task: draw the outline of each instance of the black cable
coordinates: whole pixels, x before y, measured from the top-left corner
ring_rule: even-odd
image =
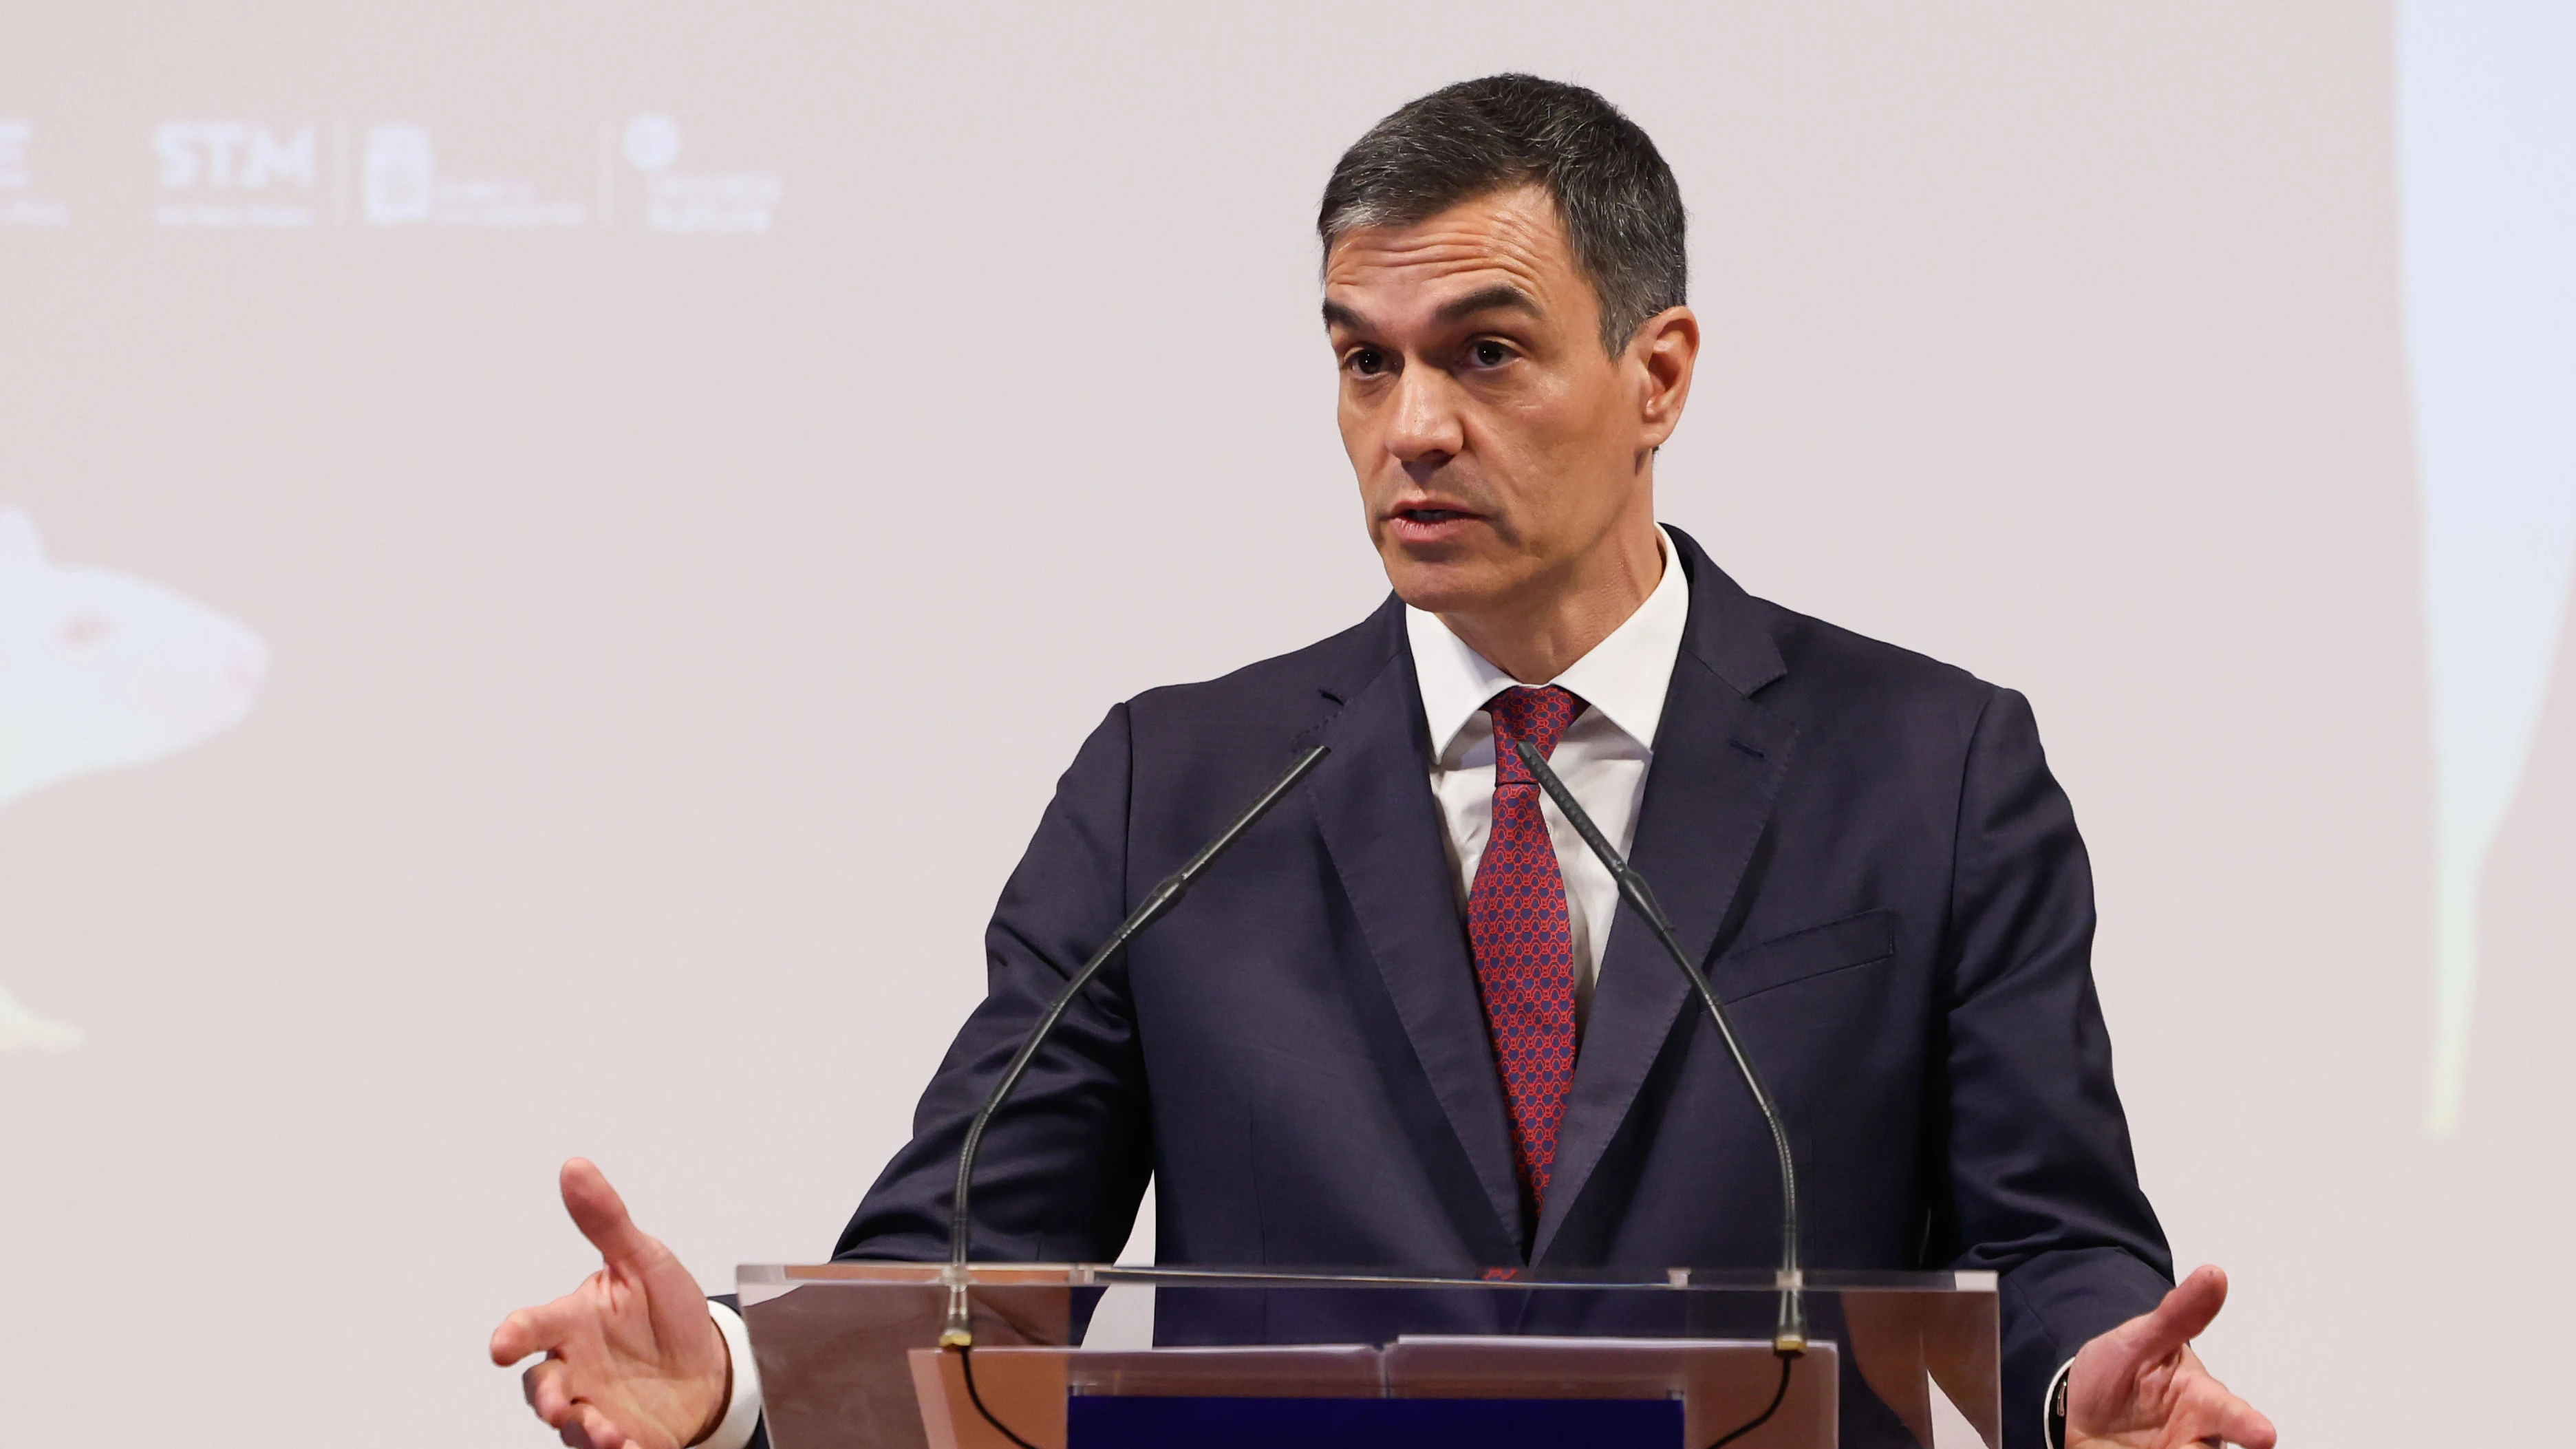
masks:
[[[972,1404],[987,1423],[1019,1449],[1040,1449],[999,1421],[982,1399],[977,1388],[971,1361],[972,1345],[962,1344],[957,1346],[965,1386]]]
[[[1743,1425],[1714,1441],[1709,1449],[1721,1449],[1751,1433],[1769,1421],[1784,1402],[1792,1369],[1798,1355],[1778,1352],[1781,1367],[1780,1378],[1773,1397],[1768,1406],[1757,1416]]]

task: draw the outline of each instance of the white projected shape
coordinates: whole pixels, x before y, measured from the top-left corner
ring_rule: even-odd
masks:
[[[647,176],[645,221],[649,230],[671,233],[753,235],[770,231],[782,189],[779,177],[766,173],[681,174],[670,169],[681,151],[681,129],[676,119],[665,113],[649,112],[631,116],[622,129],[621,148],[627,161]]]
[[[24,189],[31,185],[32,176],[28,160],[34,129],[32,122],[20,119],[0,119],[0,189]]]
[[[163,188],[180,189],[202,186],[218,189],[260,190],[283,185],[308,189],[316,185],[316,130],[310,124],[281,133],[261,124],[238,121],[181,121],[162,124],[154,133],[154,149],[160,163],[159,182]]]
[[[80,775],[156,761],[206,739],[243,719],[257,695],[267,667],[267,646],[246,627],[158,584],[99,568],[62,566],[48,558],[32,521],[18,510],[0,510],[0,807],[48,785]],[[0,1054],[24,1050],[66,1050],[82,1042],[78,1029],[36,1016],[0,985]]]
[[[362,179],[363,212],[369,224],[382,226],[427,221],[431,215],[435,175],[432,139],[427,127],[398,123],[371,126],[366,134]]]
[[[2477,973],[2479,891],[2486,855],[2518,787],[2545,692],[2576,545],[2576,80],[2576,8],[2557,0],[2405,0],[2400,9],[2398,118],[2406,316],[2424,516],[2437,778],[2436,1010],[2430,1121],[2436,1134],[2457,1128]]]
[[[69,224],[69,205],[57,198],[33,194],[35,174],[31,156],[36,129],[33,122],[20,118],[0,117],[0,228],[35,227],[59,227]]]
[[[680,147],[680,131],[675,119],[663,113],[643,113],[630,117],[623,131],[623,150],[630,164],[643,171],[653,172],[665,169],[677,158]]]

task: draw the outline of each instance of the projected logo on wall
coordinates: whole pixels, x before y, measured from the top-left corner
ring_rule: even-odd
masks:
[[[158,192],[152,220],[166,227],[298,229],[355,222],[375,228],[436,227],[525,230],[612,226],[632,214],[649,230],[676,233],[755,234],[770,231],[783,187],[779,176],[759,171],[704,172],[678,169],[683,135],[675,117],[652,111],[600,127],[586,182],[573,181],[571,195],[561,183],[579,172],[577,148],[552,148],[558,179],[554,188],[523,176],[455,172],[429,124],[406,120],[371,123],[356,133],[346,122],[270,122],[237,119],[168,121],[153,132]],[[6,187],[9,133],[0,121],[0,187]],[[623,204],[622,191],[641,185],[641,208]]]
[[[2567,670],[2563,623],[2576,547],[2576,84],[2576,8],[2538,3],[2471,5],[2410,0],[2400,12],[2399,171],[2402,190],[2405,305],[2424,519],[2438,791],[2434,1065],[2429,1118],[2436,1133],[2452,1132],[2461,1120],[2482,948],[2480,925],[2490,854],[2521,789],[2555,668]]]
[[[154,220],[162,226],[303,228],[317,224],[316,126],[275,127],[246,121],[172,121],[156,128],[153,138],[161,197],[153,209]]]
[[[769,228],[782,186],[774,175],[750,172],[692,174],[673,169],[681,150],[681,134],[677,121],[665,114],[649,113],[633,116],[622,128],[622,155],[646,180],[646,224],[654,230],[673,232],[720,233],[766,232]]]
[[[37,191],[33,157],[36,129],[32,122],[21,118],[0,118],[0,228],[25,227],[58,227],[68,225],[70,216],[68,204]]]
[[[49,558],[33,522],[21,511],[0,509],[0,809],[48,785],[99,771],[145,764],[173,755],[236,724],[248,713],[266,674],[268,648],[250,629],[159,584],[106,569],[63,565]],[[70,1050],[84,1041],[84,1033],[19,1001],[0,979],[0,1053]]]
[[[455,178],[440,174],[430,128],[410,122],[370,126],[366,133],[361,164],[362,215],[367,223],[378,226],[421,224],[519,229],[583,226],[592,220],[592,208],[580,201],[545,196],[535,182],[516,178]]]

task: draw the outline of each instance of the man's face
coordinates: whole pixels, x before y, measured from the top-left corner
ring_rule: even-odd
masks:
[[[1645,339],[1612,357],[1599,340],[1599,300],[1579,269],[1547,192],[1533,185],[1474,198],[1412,226],[1352,230],[1333,245],[1325,268],[1324,314],[1339,364],[1339,426],[1362,491],[1370,533],[1395,589],[1410,605],[1443,614],[1505,610],[1561,586],[1619,525],[1652,515],[1648,455],[1671,431],[1681,397],[1650,375]]]

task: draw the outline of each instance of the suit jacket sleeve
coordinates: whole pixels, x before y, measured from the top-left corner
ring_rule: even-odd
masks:
[[[2088,1339],[2155,1305],[2171,1282],[2170,1252],[2139,1185],[2090,964],[2094,911],[2089,863],[2067,799],[2048,771],[2028,702],[2016,692],[1996,690],[1975,725],[1962,778],[1948,933],[1946,1191],[1937,1191],[1932,1260],[2001,1273],[2003,1410],[2008,1442],[2024,1442],[2051,1377]]]
[[[1022,861],[1009,879],[986,936],[988,996],[968,1018],[916,1109],[913,1138],[889,1164],[841,1236],[835,1257],[922,1260],[946,1256],[957,1159],[965,1131],[1019,1045],[1093,949],[1113,931],[1129,907],[1127,851],[1131,737],[1127,707],[1121,704],[1087,739],[1059,786]],[[1104,1261],[1123,1248],[1152,1168],[1152,1135],[1142,1064],[1123,957],[1110,963],[1071,1007],[986,1133],[973,1186],[973,1256],[980,1260]]]

